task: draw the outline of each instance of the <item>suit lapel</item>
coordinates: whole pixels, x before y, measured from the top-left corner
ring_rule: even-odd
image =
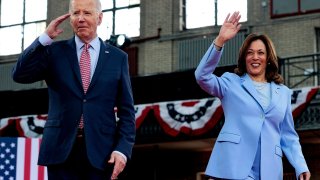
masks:
[[[271,110],[274,106],[278,104],[278,102],[281,98],[281,94],[280,91],[281,93],[280,89],[281,91],[281,86],[276,84],[277,83],[271,82],[271,99],[270,104],[266,110],[266,113]]]
[[[107,57],[110,52],[110,51],[107,45],[100,39],[99,38],[100,42],[100,48],[99,57],[97,63],[96,69],[95,70],[91,81],[89,86],[88,91],[94,86],[97,81],[98,78],[102,70],[107,59]]]
[[[241,77],[242,84],[243,86],[246,90],[258,103],[261,107],[263,109],[262,103],[260,101],[258,93],[254,86],[252,81],[248,74],[245,75]],[[268,107],[265,112],[266,113],[272,109],[278,102],[281,98],[280,99],[281,95],[280,90],[281,90],[281,86],[276,84],[273,82],[271,82],[271,98],[270,103]]]
[[[246,75],[241,76],[242,85],[251,96],[255,99],[262,109],[263,109],[262,103],[260,101],[258,93],[254,86],[252,81],[248,74],[244,74]]]
[[[80,70],[78,59],[76,52],[77,52],[75,43],[74,38],[72,38],[67,41],[67,45],[65,49],[66,50],[66,54],[68,57],[69,62],[71,66],[71,68],[77,80],[83,89],[82,84]],[[103,68],[110,50],[109,50],[108,46],[107,46],[103,43],[101,39],[100,40],[100,49],[99,56],[96,68],[91,81],[87,92],[93,87],[96,82],[99,75]]]
[[[68,57],[69,62],[71,66],[71,68],[76,77],[77,81],[79,82],[81,87],[82,87],[82,82],[81,80],[80,69],[77,54],[76,45],[73,37],[67,41],[67,47],[65,48],[65,52]]]

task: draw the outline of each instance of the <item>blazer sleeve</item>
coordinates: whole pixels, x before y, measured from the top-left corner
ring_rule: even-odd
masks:
[[[223,48],[221,51],[217,51],[212,43],[209,48],[204,55],[195,71],[195,78],[200,87],[209,94],[213,96],[219,97],[221,99],[223,96],[225,89],[226,83],[225,85],[223,79],[219,78],[215,75],[213,73],[217,66],[221,58],[223,52]]]
[[[42,45],[41,44],[37,38],[30,46],[21,53],[19,57],[17,62],[12,71],[12,77],[15,82],[22,83],[31,83],[42,80],[45,78],[45,74],[47,65],[47,54],[46,47]]]
[[[297,180],[300,174],[304,172],[308,172],[309,170],[306,163],[305,159],[303,155],[302,150],[297,132],[295,131],[292,113],[291,102],[291,94],[289,89],[288,91],[288,95],[287,100],[288,102],[286,114],[284,120],[281,125],[281,143],[282,149],[291,165],[295,168],[295,172],[297,177]]]
[[[120,87],[118,92],[117,105],[117,116],[119,119],[118,124],[119,132],[118,137],[119,135],[119,140],[117,146],[115,150],[119,151],[126,155],[129,158],[131,158],[132,149],[135,141],[135,135],[136,131],[135,126],[135,120],[134,103],[132,90],[130,78],[129,74],[128,59],[127,55],[123,57],[122,65]]]

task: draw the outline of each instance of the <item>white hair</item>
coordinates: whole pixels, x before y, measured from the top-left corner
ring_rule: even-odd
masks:
[[[101,4],[100,0],[94,0],[96,5],[96,9],[98,13],[102,12]],[[75,0],[70,0],[69,3],[69,13],[71,11],[72,7],[72,2]]]

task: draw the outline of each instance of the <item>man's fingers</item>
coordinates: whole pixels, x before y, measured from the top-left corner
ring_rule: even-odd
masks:
[[[113,170],[112,177],[112,179],[117,179],[118,175],[124,170],[124,167],[116,166],[115,166]]]
[[[108,163],[114,163],[114,167],[111,179],[117,179],[118,175],[124,170],[126,164],[122,156],[116,153],[112,153],[111,156],[110,161],[109,159]]]
[[[112,178],[110,179],[117,179],[118,175],[124,170],[118,166],[114,166],[114,168],[112,174]]]
[[[65,20],[70,17],[70,14],[68,13],[66,14],[65,14],[59,17],[54,20],[56,25],[58,26],[60,24]]]
[[[71,14],[67,14],[63,15],[53,20],[49,25],[50,26],[51,25],[53,29],[55,29],[64,21],[71,16],[69,15]]]
[[[46,32],[50,38],[54,39],[56,37],[63,32],[63,30],[58,28],[59,25],[68,18],[70,17],[70,16],[69,12],[68,14],[65,14],[51,21],[51,22],[48,26],[46,30]]]

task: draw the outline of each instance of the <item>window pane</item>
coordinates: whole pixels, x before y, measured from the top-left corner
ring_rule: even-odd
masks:
[[[24,34],[24,49],[26,49],[40,34],[44,32],[46,27],[46,23],[44,22],[40,22],[42,23],[34,23],[25,25]]]
[[[11,26],[13,27],[1,28],[0,31],[0,40],[1,38],[0,45],[0,55],[18,54],[21,52],[22,38],[22,26]]]
[[[202,1],[196,0],[186,0],[186,27],[187,29],[201,27],[214,25],[214,12],[215,14],[214,5],[214,0],[200,0]]]
[[[26,12],[25,17],[26,22],[29,22],[42,20],[46,20],[47,16],[47,0],[26,0],[25,3]]]
[[[135,37],[140,35],[140,8],[138,7],[136,8],[124,9],[116,11],[115,22],[116,20],[115,29],[115,34],[125,34],[129,37]]]
[[[23,21],[23,0],[1,0],[1,26],[16,24],[22,23]]]
[[[217,4],[218,8],[218,20],[217,24],[220,25],[222,25],[228,13],[232,14],[235,11],[239,11],[241,15],[241,17],[240,22],[244,22],[247,21],[247,0],[218,0]]]
[[[298,11],[298,0],[273,0],[273,14],[276,15],[286,14],[297,13]]]
[[[102,23],[98,27],[97,32],[99,36],[102,40],[106,40],[110,38],[110,36],[112,33],[113,26],[112,17],[112,12],[104,12],[103,15]]]
[[[116,7],[124,7],[132,5],[140,4],[140,0],[116,0]]]
[[[107,9],[112,9],[113,7],[113,0],[102,0],[100,1],[101,3],[102,10]]]
[[[304,0],[300,1],[301,3],[301,10],[302,12],[312,10],[320,9],[320,1],[318,0]]]
[[[320,28],[316,28],[315,31],[316,29],[316,48],[317,52],[320,52]]]

